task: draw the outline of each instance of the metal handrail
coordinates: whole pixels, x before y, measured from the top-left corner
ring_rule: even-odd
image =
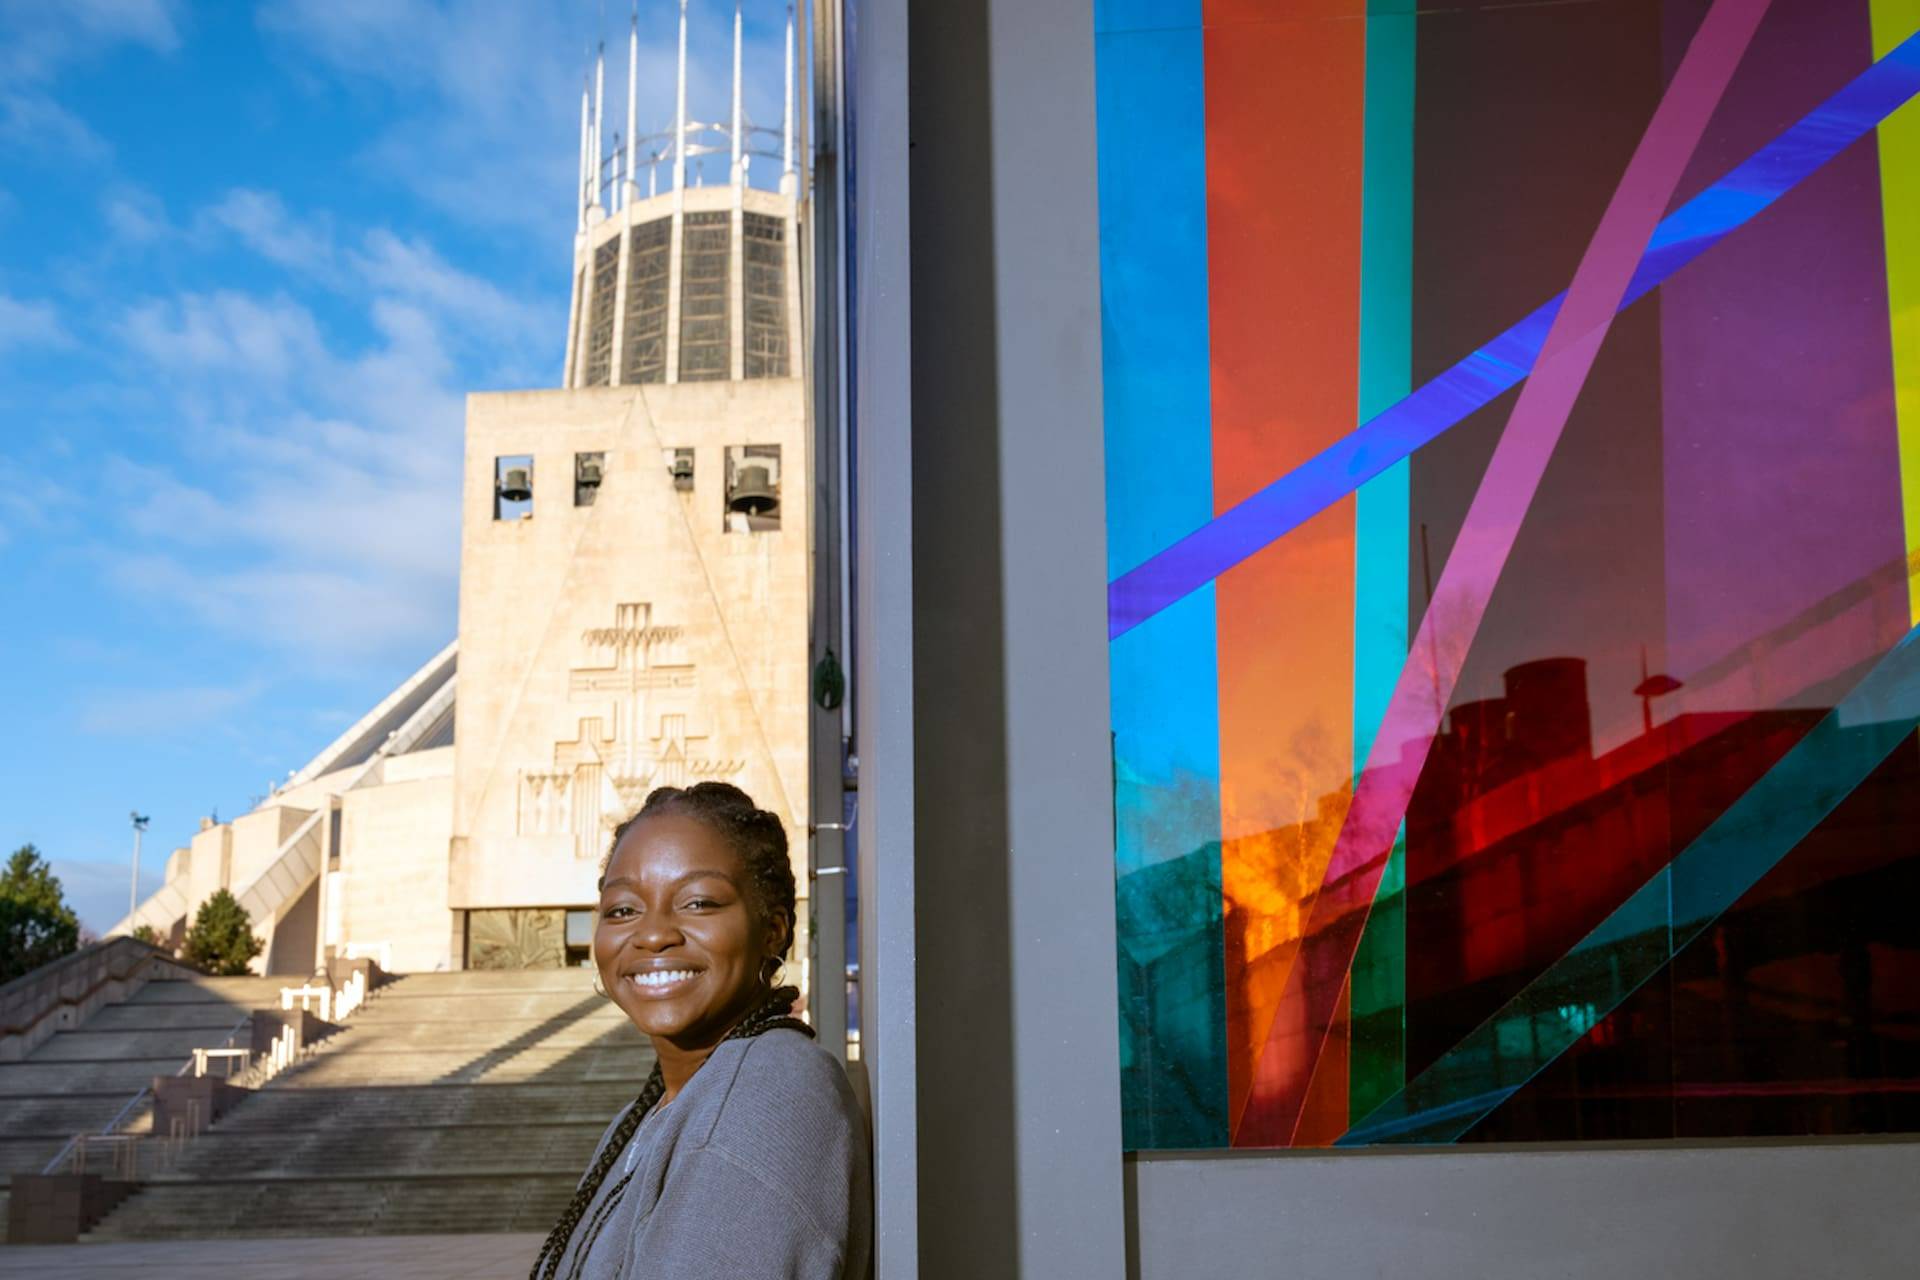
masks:
[[[75,1134],[41,1171],[43,1175],[54,1175],[84,1139],[94,1136],[111,1136],[118,1126],[152,1091],[151,1086],[142,1086],[115,1114],[100,1130],[98,1134]],[[222,1040],[220,1047],[230,1047],[241,1029],[250,1023],[252,1014],[242,1017]],[[174,1074],[175,1078],[184,1077],[194,1067],[194,1058],[191,1054]]]

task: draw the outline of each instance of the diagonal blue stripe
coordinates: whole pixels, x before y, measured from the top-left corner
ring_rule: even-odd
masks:
[[[1667,964],[1818,827],[1920,725],[1920,628],[1913,629],[1873,667],[1857,686],[1722,815],[1600,925],[1484,1023],[1338,1140],[1343,1146],[1454,1141],[1510,1097]]]
[[[1513,387],[1530,373],[1564,297],[1562,293],[1314,458],[1116,578],[1109,585],[1109,638],[1116,638],[1275,541]],[[1753,218],[1920,93],[1920,33],[1894,49],[1731,172],[1660,222],[1620,305],[1625,308]]]

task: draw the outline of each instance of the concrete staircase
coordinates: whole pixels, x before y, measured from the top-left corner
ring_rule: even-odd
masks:
[[[87,1240],[545,1231],[556,1220],[607,1122],[639,1090],[652,1064],[651,1050],[618,1010],[592,993],[587,971],[413,974],[386,986],[338,1032],[184,1148],[177,1163],[148,1177],[144,1188],[95,1227]]]
[[[175,1074],[198,1047],[218,1045],[253,1008],[275,1006],[285,979],[241,977],[151,981],[126,1002],[101,1009],[76,1029],[58,1031],[20,1062],[0,1063],[0,1223],[7,1210],[7,1190],[15,1173],[38,1173],[76,1133],[97,1132],[156,1076]],[[149,1118],[146,1105],[135,1109],[124,1127],[138,1132]]]

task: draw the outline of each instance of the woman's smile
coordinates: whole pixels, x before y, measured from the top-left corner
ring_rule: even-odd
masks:
[[[667,968],[646,968],[625,975],[623,982],[637,992],[642,998],[651,999],[671,998],[684,993],[698,980],[704,970],[690,967],[671,967]]]
[[[604,879],[593,952],[606,990],[643,1032],[669,1048],[703,1055],[766,994],[768,961],[785,947],[785,912],[768,917],[751,893],[749,877],[739,854],[708,825],[681,815],[664,814],[636,823],[613,852]]]

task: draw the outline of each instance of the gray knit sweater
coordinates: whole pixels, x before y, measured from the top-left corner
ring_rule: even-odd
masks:
[[[871,1245],[871,1192],[866,1124],[840,1063],[797,1030],[775,1029],[755,1037],[722,1042],[669,1105],[647,1116],[610,1171],[577,1228],[557,1275],[599,1280],[864,1280]],[[595,1159],[612,1136],[618,1116],[596,1148]],[[612,1192],[631,1169],[632,1176],[616,1199]]]

